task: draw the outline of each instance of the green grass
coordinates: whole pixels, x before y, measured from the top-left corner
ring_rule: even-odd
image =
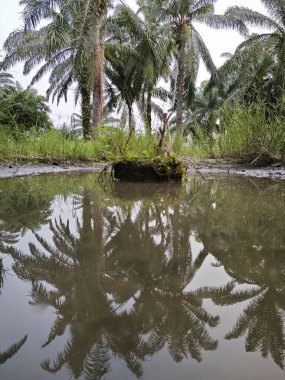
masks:
[[[69,139],[63,132],[56,130],[52,130],[40,133],[35,131],[26,133],[14,130],[12,134],[0,126],[0,160],[42,161],[47,162],[53,161],[62,162],[95,161],[93,162],[108,161],[112,161],[121,156],[130,158],[135,157],[153,157],[156,153],[156,141],[155,136],[137,136],[133,134],[130,138],[126,133],[119,129],[102,128],[98,133],[96,139],[89,141],[85,141],[82,139]]]
[[[58,131],[49,131],[41,134],[34,132],[28,134],[18,133],[16,138],[0,130],[0,159],[5,160],[13,159],[22,160],[40,160],[44,161],[55,160],[62,161],[93,160],[98,160],[102,159],[102,152],[96,142],[85,142],[82,140],[67,140],[65,136]]]
[[[201,126],[197,125],[195,129],[195,135],[192,140],[174,132],[166,136],[163,148],[165,152],[171,152],[175,157],[220,158],[232,158],[241,160],[245,162],[251,162],[263,156],[278,160],[285,161],[285,116],[272,117],[268,122],[268,110],[262,102],[248,108],[242,105],[231,107],[226,105],[216,113],[216,117],[220,119],[221,123],[220,133],[215,136],[206,132]],[[123,129],[103,127],[98,131],[95,139],[91,141],[85,141],[81,139],[72,139],[58,129],[40,133],[34,130],[27,132],[23,132],[14,128],[12,133],[5,128],[0,126],[0,160],[35,161],[49,162],[53,161],[60,162],[91,162],[113,161],[119,158],[136,160],[154,158],[157,154],[157,140],[156,135],[128,135]]]
[[[217,117],[221,122],[221,131],[214,137],[205,133],[198,125],[196,129],[196,135],[193,146],[188,150],[192,156],[219,158],[232,158],[239,159],[245,162],[251,162],[260,157],[265,155],[275,160],[280,160],[285,161],[285,116],[280,116],[272,117],[268,121],[268,109],[262,102],[249,108],[245,106],[236,106],[231,108],[226,105],[217,113]]]

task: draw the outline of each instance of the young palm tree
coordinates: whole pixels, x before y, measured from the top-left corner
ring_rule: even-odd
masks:
[[[152,98],[165,93],[163,90],[159,91],[156,87],[161,76],[166,76],[169,70],[169,54],[162,49],[164,36],[160,35],[158,26],[148,14],[144,13],[140,10],[136,13],[128,7],[124,5],[118,5],[114,14],[108,20],[108,36],[105,46],[106,65],[108,102],[109,107],[113,101],[114,105],[118,104],[119,99],[116,93],[115,88],[119,91],[120,97],[127,105],[129,116],[129,125],[131,121],[130,116],[132,109],[131,104],[135,103],[146,125],[147,130],[151,131],[153,105]],[[121,64],[120,72],[118,71]]]
[[[105,70],[107,79],[109,81],[108,86],[109,94],[115,103],[113,104],[116,105],[118,101],[114,90],[114,86],[118,90],[122,99],[126,103],[128,110],[128,123],[129,131],[133,130],[133,105],[135,101],[139,98],[142,88],[143,83],[142,78],[138,73],[135,64],[135,60],[132,61],[132,56],[124,53],[114,52],[112,56],[109,60]]]

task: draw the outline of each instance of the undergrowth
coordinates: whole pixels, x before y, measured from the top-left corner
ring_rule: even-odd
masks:
[[[249,108],[243,105],[230,106],[226,104],[216,113],[216,120],[220,120],[220,126],[211,126],[211,133],[205,131],[204,127],[197,125],[194,129],[194,133],[186,137],[174,132],[166,135],[163,150],[175,157],[220,158],[232,158],[241,160],[248,163],[252,162],[260,164],[265,164],[275,160],[285,161],[285,116],[269,116],[269,109],[261,102]],[[68,162],[91,161],[95,162],[114,161],[121,158],[139,160],[153,158],[157,155],[157,135],[138,135],[134,133],[130,135],[120,128],[101,127],[96,134],[96,138],[90,141],[85,141],[79,138],[72,138],[67,134],[59,130],[54,129],[43,132],[32,130],[25,132],[14,128],[12,134],[5,128],[0,126],[0,160],[36,161],[49,162],[53,161],[60,162]],[[280,111],[276,114],[282,115]]]
[[[70,139],[66,134],[58,130],[52,130],[44,132],[38,132],[34,130],[27,132],[13,130],[13,134],[9,133],[6,129],[0,127],[0,160],[37,161],[48,162],[53,161],[62,162],[93,161],[97,162],[104,161],[113,161],[119,157],[132,158],[147,158],[154,157],[156,153],[156,136],[148,136],[137,135],[133,134],[130,136],[120,129],[101,128],[97,133],[96,138],[90,141],[85,141],[79,138]]]
[[[271,161],[280,160],[285,161],[285,116],[269,116],[269,109],[262,102],[254,105],[249,108],[243,105],[232,107],[226,105],[216,113],[217,120],[220,120],[220,127],[212,126],[213,133],[208,134],[199,126],[196,127],[195,132],[194,142],[190,148],[190,155],[217,158],[235,158],[248,163],[254,162],[260,160],[260,164],[267,164],[266,160]]]

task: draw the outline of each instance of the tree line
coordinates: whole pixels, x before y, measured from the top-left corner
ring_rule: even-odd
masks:
[[[121,1],[109,0],[21,0],[23,27],[11,33],[4,44],[6,52],[2,68],[7,70],[18,62],[24,63],[24,75],[36,70],[31,82],[31,87],[45,75],[49,74],[49,86],[46,97],[59,102],[63,97],[66,101],[70,87],[76,85],[76,101],[80,101],[82,118],[83,134],[85,138],[95,137],[98,126],[108,113],[117,112],[123,115],[130,131],[134,128],[134,107],[138,110],[143,119],[146,131],[150,132],[154,129],[153,116],[158,115],[162,122],[167,124],[171,121],[177,131],[181,131],[195,122],[208,123],[212,120],[214,112],[226,101],[251,103],[261,99],[275,111],[283,96],[284,80],[285,38],[285,5],[283,0],[261,0],[268,14],[262,14],[248,8],[236,6],[228,8],[222,16],[215,13],[215,0],[136,0],[137,12]],[[199,23],[215,29],[234,30],[244,36],[244,40],[237,48],[234,54],[224,53],[226,61],[220,68],[216,67],[207,46],[197,28]],[[200,88],[196,87],[198,70],[202,60],[212,77]],[[253,26],[261,28],[264,32],[251,34],[249,30]]]

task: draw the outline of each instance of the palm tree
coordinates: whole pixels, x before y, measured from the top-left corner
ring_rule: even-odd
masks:
[[[0,89],[11,90],[13,90],[15,86],[13,78],[13,76],[5,71],[3,67],[4,67],[3,62],[0,61]]]
[[[49,345],[58,335],[62,335],[68,325],[71,325],[71,336],[64,349],[53,363],[48,360],[42,363],[43,369],[53,373],[58,372],[65,364],[70,368],[75,378],[84,375],[86,379],[99,379],[110,370],[110,352],[120,357],[125,361],[128,367],[138,378],[142,372],[140,361],[144,358],[143,348],[140,342],[138,325],[130,315],[117,315],[116,310],[105,290],[105,263],[106,259],[103,249],[103,236],[102,211],[99,204],[92,205],[90,194],[87,190],[81,198],[82,210],[82,223],[77,222],[77,237],[72,234],[69,222],[65,223],[61,220],[50,223],[50,228],[53,234],[53,246],[35,232],[34,236],[43,249],[38,249],[32,242],[30,246],[30,257],[12,247],[7,248],[6,252],[11,254],[15,261],[13,269],[18,276],[32,283],[32,304],[47,304],[54,307],[58,315],[47,339],[43,346]],[[50,291],[44,286],[43,281],[53,286],[54,290]]]
[[[195,86],[199,65],[200,59],[203,60],[207,68],[212,74],[216,74],[216,69],[209,52],[203,40],[196,27],[196,23],[202,23],[215,28],[234,28],[243,34],[247,34],[247,30],[243,23],[239,22],[235,17],[229,16],[219,16],[214,14],[214,4],[216,0],[182,0],[176,1],[170,0],[142,1],[142,9],[151,8],[151,12],[157,15],[157,19],[160,24],[161,31],[167,35],[166,39],[169,43],[169,51],[174,57],[172,86],[175,94],[176,125],[178,130],[181,130],[182,126],[184,105],[192,102],[194,95]]]
[[[255,96],[265,97],[268,103],[276,104],[283,95],[285,85],[284,78],[285,21],[285,10],[283,0],[260,0],[264,5],[267,12],[268,16],[252,10],[248,8],[235,6],[230,8],[226,11],[225,15],[236,18],[248,26],[259,27],[270,31],[259,34],[253,34],[242,43],[237,49],[235,54],[223,68],[224,75],[230,75],[236,71],[235,79],[231,84],[232,89],[240,89],[240,92],[244,93],[243,87],[252,93],[256,92]]]
[[[219,289],[211,288],[200,289],[199,295],[211,298],[215,304],[222,306],[227,305],[227,306],[250,300],[250,303],[245,308],[230,332],[226,333],[226,339],[237,339],[246,334],[245,348],[247,352],[253,352],[260,350],[263,357],[271,355],[275,363],[283,369],[285,356],[284,353],[285,348],[284,319],[285,306],[284,299],[285,294],[284,269],[284,260],[280,260],[280,256],[273,256],[268,261],[268,253],[248,267],[248,270],[244,270],[243,258],[239,257],[237,259],[234,252],[230,257],[225,258],[221,255],[218,256],[220,265],[224,265],[226,272],[231,275],[234,281]],[[235,289],[236,285],[247,284],[248,289],[244,290]]]
[[[29,0],[22,0],[20,4],[25,6],[23,13],[24,23],[24,29],[11,33],[5,44],[7,55],[5,61],[6,66],[12,65],[19,61],[25,61],[24,73],[27,74],[40,63],[44,62],[32,80],[31,85],[51,70],[50,81],[50,87],[47,92],[48,96],[52,94],[58,98],[67,97],[67,91],[74,82],[78,82],[82,110],[84,137],[90,136],[90,119],[91,115],[90,96],[93,87],[93,124],[96,128],[102,113],[102,85],[103,81],[102,77],[103,53],[100,40],[100,26],[108,4],[105,0],[98,1],[92,0],[74,0],[66,2],[60,0],[54,1],[36,2]],[[42,20],[48,20],[48,25],[36,30],[37,27]]]
[[[195,137],[195,126],[198,124],[202,126],[204,130],[208,132],[212,129],[215,122],[215,112],[221,105],[224,100],[217,85],[211,82],[203,81],[200,87],[196,88],[194,99],[190,108],[186,111],[184,116],[183,123],[189,132],[190,130]]]
[[[66,365],[76,378],[100,379],[110,371],[110,360],[113,354],[122,359],[135,376],[140,377],[143,373],[142,363],[151,355],[159,351],[166,345],[174,360],[179,361],[189,355],[200,362],[202,350],[214,350],[218,344],[210,335],[207,328],[217,326],[218,318],[207,312],[203,306],[201,297],[196,296],[195,292],[184,292],[185,287],[192,280],[202,264],[206,256],[205,252],[201,252],[197,259],[193,260],[189,242],[189,224],[177,202],[173,201],[172,191],[162,200],[161,193],[165,188],[158,188],[157,203],[145,199],[139,207],[138,202],[126,202],[116,198],[115,202],[111,201],[104,211],[91,191],[86,189],[78,200],[82,211],[82,220],[75,223],[65,222],[59,219],[49,223],[54,242],[48,242],[34,231],[35,242],[30,243],[30,255],[25,254],[12,247],[5,250],[12,255],[14,262],[13,268],[18,277],[30,283],[32,287],[32,304],[49,304],[56,310],[57,317],[43,346],[49,345],[70,326],[70,336],[64,348],[53,362],[48,360],[42,363],[42,368],[54,374]],[[122,308],[130,300],[134,300],[134,306],[127,310]],[[169,209],[175,202],[175,212],[173,217]],[[71,225],[75,225],[76,233],[72,232]],[[157,236],[161,237],[160,242],[156,241]],[[167,227],[163,226],[167,217]]]
[[[82,40],[78,49],[78,21],[75,17],[76,8],[66,5],[59,1],[45,4],[46,7],[43,13],[43,3],[37,3],[26,0],[21,3],[26,6],[23,13],[24,19],[24,28],[11,33],[5,43],[5,48],[7,52],[4,64],[8,67],[19,61],[24,61],[24,74],[28,74],[37,66],[42,63],[41,67],[36,73],[33,78],[30,85],[32,86],[46,74],[50,72],[50,86],[47,91],[47,97],[52,96],[53,101],[56,97],[58,102],[63,96],[67,101],[67,94],[68,90],[73,83],[77,81],[81,98],[81,105],[85,136],[90,135],[90,119],[91,115],[90,100],[91,85],[90,80],[92,75],[92,71],[86,63],[86,58],[84,59],[81,47],[84,46]],[[43,17],[47,18],[50,20],[48,25],[43,27],[38,30],[35,29]],[[60,7],[62,17],[60,17],[56,11],[56,6]],[[68,20],[74,20],[70,23]],[[85,62],[84,66],[81,62]]]
[[[109,107],[112,108],[117,105],[119,100],[115,92],[116,88],[119,92],[120,96],[127,106],[128,112],[128,125],[130,133],[133,129],[133,105],[140,95],[142,88],[143,83],[142,78],[138,73],[136,68],[135,61],[132,61],[132,56],[127,55],[123,52],[113,52],[112,57],[109,58],[108,63],[105,70],[107,79],[109,81],[108,86],[108,90],[110,97]]]
[[[164,36],[160,34],[158,26],[148,14],[144,13],[140,10],[136,13],[128,7],[124,5],[117,5],[113,16],[109,17],[107,26],[108,34],[105,44],[106,71],[107,83],[106,87],[108,98],[107,107],[114,108],[121,104],[121,99],[127,106],[128,111],[129,127],[132,120],[131,116],[132,112],[133,104],[136,104],[138,110],[146,126],[147,131],[150,132],[152,127],[152,110],[157,111],[158,107],[152,101],[152,97],[159,98],[166,100],[165,91],[157,87],[157,83],[162,76],[166,77],[169,70],[169,55],[163,48],[164,45],[162,40]]]

